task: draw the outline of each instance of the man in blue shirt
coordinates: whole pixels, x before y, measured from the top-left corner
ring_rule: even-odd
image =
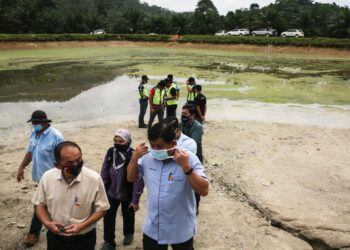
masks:
[[[32,167],[32,180],[38,183],[45,172],[53,168],[55,160],[54,155],[54,148],[60,143],[64,141],[62,134],[57,130],[51,127],[50,124],[52,121],[48,119],[46,113],[40,110],[37,110],[32,113],[31,119],[26,122],[31,122],[32,124],[33,131],[30,138],[27,152],[17,172],[17,181],[20,182],[24,177],[24,168],[29,165],[30,162],[33,162]],[[29,232],[25,241],[24,242],[25,247],[32,247],[38,241],[42,225],[42,224],[34,212]]]
[[[203,166],[195,155],[191,152],[182,150],[176,147],[176,141],[174,129],[163,123],[157,123],[148,130],[148,138],[151,148],[149,153],[148,148],[144,143],[137,146],[128,165],[128,181],[135,182],[138,177],[143,177],[148,191],[147,204],[148,211],[143,226],[143,247],[145,250],[166,249],[170,243],[173,249],[189,250],[193,250],[193,239],[196,229],[196,205],[194,191],[203,196],[208,195],[209,183],[205,174]]]

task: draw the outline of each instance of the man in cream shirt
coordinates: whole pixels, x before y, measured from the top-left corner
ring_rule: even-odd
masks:
[[[47,239],[47,250],[54,250],[63,249],[86,250],[95,249],[96,241],[96,222],[104,216],[105,212],[110,208],[102,180],[99,174],[83,166],[82,153],[80,148],[76,143],[67,141],[61,143],[56,147],[55,152],[56,168],[50,170],[46,172],[40,182],[32,201],[36,207],[36,213],[41,222],[48,228]]]

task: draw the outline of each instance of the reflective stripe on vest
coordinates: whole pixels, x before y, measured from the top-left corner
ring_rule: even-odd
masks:
[[[194,102],[195,98],[195,93],[193,92],[188,92],[187,98],[187,102]]]
[[[176,84],[172,83],[172,84],[168,89],[167,87],[166,96],[169,97],[174,97],[171,94],[171,90],[174,89],[175,89],[176,92]],[[178,103],[177,99],[172,99],[174,100],[167,100],[167,105],[169,106],[173,105],[177,105]]]
[[[155,93],[153,97],[153,104],[156,105],[161,105],[163,102],[164,95],[164,91],[158,88],[155,88]]]

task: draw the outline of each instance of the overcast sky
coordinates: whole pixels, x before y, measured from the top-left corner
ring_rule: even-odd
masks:
[[[229,11],[238,9],[243,8],[249,8],[251,3],[258,3],[262,7],[274,2],[276,1],[262,0],[258,0],[252,1],[248,0],[244,1],[230,0],[212,0],[219,12],[219,13],[225,15]],[[150,5],[155,5],[179,12],[188,11],[193,11],[196,7],[198,0],[141,0],[141,2],[146,2]],[[337,5],[344,6],[350,6],[350,0],[317,0],[317,2],[326,3],[331,3],[335,2]]]

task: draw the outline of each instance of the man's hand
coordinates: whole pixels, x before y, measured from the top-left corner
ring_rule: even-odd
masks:
[[[133,157],[137,160],[143,156],[144,155],[148,153],[148,148],[145,143],[142,143],[137,146],[136,147],[134,152],[133,153],[132,157]]]
[[[44,224],[46,228],[52,232],[52,233],[56,234],[60,234],[62,231],[61,232],[60,227],[64,227],[64,225],[54,221],[49,221],[51,222],[48,222]]]
[[[24,180],[24,169],[21,167],[19,167],[17,174],[17,181],[20,182],[23,178]]]
[[[205,116],[202,116],[201,119],[203,123],[205,120]]]
[[[153,106],[150,107],[150,111],[151,113],[155,112],[155,110]]]
[[[83,225],[79,223],[77,224],[72,224],[68,226],[65,227],[65,231],[64,232],[60,232],[59,235],[67,237],[77,235],[83,230],[82,226]]]
[[[184,172],[187,172],[191,167],[189,163],[189,158],[188,153],[187,153],[184,151],[177,148],[176,148],[173,155],[174,159],[181,167]]]
[[[139,209],[139,205],[137,204],[131,203],[129,206],[129,208],[133,208],[134,212],[135,212]]]

